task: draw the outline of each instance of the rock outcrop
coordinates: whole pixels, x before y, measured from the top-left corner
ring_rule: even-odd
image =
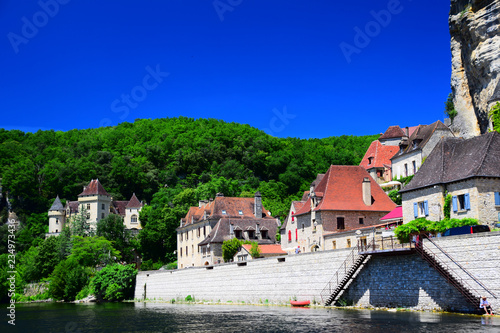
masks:
[[[451,39],[452,67],[451,85],[454,96],[454,102],[458,115],[454,118],[451,128],[456,134],[467,138],[485,133],[492,127],[488,116],[488,112],[492,105],[500,100],[500,0],[451,0],[449,23]]]

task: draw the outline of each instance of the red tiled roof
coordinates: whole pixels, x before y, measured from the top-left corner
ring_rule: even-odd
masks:
[[[316,188],[316,191],[324,193],[321,201],[315,209],[315,211],[327,210],[332,211],[366,211],[389,212],[393,210],[396,206],[375,181],[367,172],[366,170],[359,166],[336,166],[332,165],[320,183]],[[363,202],[362,191],[362,183],[365,178],[369,178],[371,185],[372,206],[368,206]],[[308,199],[304,206],[294,215],[299,215],[309,213],[311,209],[311,199]]]
[[[196,222],[203,220],[204,211],[206,211],[206,218],[210,220],[224,218],[238,218],[242,219],[255,218],[254,213],[254,198],[224,197],[216,197],[213,201],[200,208],[201,207],[191,207],[186,215],[182,220],[184,226],[192,223],[192,217],[195,223]],[[264,208],[262,210],[262,218],[273,218],[269,215],[269,211]],[[239,213],[240,210],[242,214]],[[225,214],[222,212],[225,211]]]
[[[138,199],[135,194],[134,192],[131,198],[126,207],[127,208],[138,208],[142,207],[142,204]]]
[[[270,244],[264,245],[258,245],[260,252],[261,255],[268,254],[287,254],[287,252],[282,250],[281,245],[279,244]],[[249,253],[251,248],[251,244],[245,244],[241,246],[246,249]]]
[[[310,191],[304,191],[301,201],[305,201],[304,202],[308,199]]]
[[[380,219],[381,222],[386,220],[395,219],[402,219],[403,217],[402,206],[397,206],[396,208],[386,215]]]
[[[386,165],[391,165],[391,159],[399,150],[399,146],[386,146],[380,143],[381,142],[377,140],[373,141],[365,154],[360,164],[360,166],[366,169],[377,168],[382,168]],[[371,163],[369,163],[369,158],[373,158]]]
[[[385,133],[380,136],[379,139],[385,139],[396,138],[405,136],[405,132],[399,126],[395,125],[397,126],[390,126],[385,132]]]
[[[109,196],[109,195],[106,191],[101,184],[98,179],[92,179],[88,186],[85,187],[82,193],[81,193],[77,196],[94,195],[100,195]]]

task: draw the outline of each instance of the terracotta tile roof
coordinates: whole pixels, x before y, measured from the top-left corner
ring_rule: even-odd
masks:
[[[391,165],[391,159],[399,150],[399,146],[386,146],[380,143],[381,142],[377,140],[373,141],[365,154],[360,164],[360,166],[367,170],[373,168],[384,168],[384,165]],[[372,159],[370,164],[370,159]]]
[[[258,219],[222,218],[217,223],[206,238],[206,239],[197,245],[202,246],[211,243],[223,243],[223,241],[232,239],[235,236],[230,234],[230,225],[232,224],[235,230],[255,230],[258,222],[260,230],[268,230],[269,239],[261,240],[254,240],[261,244],[274,244],[276,232],[279,225],[278,220],[274,218],[264,219]]]
[[[402,219],[403,217],[402,206],[397,206],[396,208],[386,215],[379,220],[382,222],[386,220],[397,219]]]
[[[127,208],[139,208],[143,206],[141,202],[138,199],[135,194],[134,192],[126,207]]]
[[[325,210],[330,211],[366,211],[389,212],[393,210],[396,206],[375,181],[367,172],[366,170],[359,166],[338,166],[332,165],[320,183],[316,188],[316,191],[324,193],[322,199],[314,210],[319,211]],[[368,206],[364,204],[362,196],[362,183],[365,178],[369,178],[371,185],[372,205]],[[311,209],[311,199],[309,198],[305,204],[295,215],[299,215],[309,213]]]
[[[400,192],[405,192],[429,186],[449,183],[474,177],[500,177],[500,134],[494,131],[483,135],[466,140],[461,138],[442,138],[436,146],[418,171],[408,185],[403,188]]]
[[[281,245],[279,244],[266,244],[268,245],[260,244],[262,245],[258,245],[260,252],[261,255],[272,254],[287,254],[287,252],[282,250]],[[245,244],[241,246],[250,253],[251,245],[251,244]]]
[[[395,125],[397,126],[390,126],[385,132],[385,133],[380,136],[379,139],[386,139],[402,137],[406,135],[404,131],[399,126]]]
[[[310,191],[304,191],[301,201],[306,201],[308,199]]]
[[[237,218],[241,219],[248,218],[255,218],[254,213],[255,198],[250,198],[228,197],[218,196],[211,202],[202,207],[191,207],[186,215],[182,220],[184,226],[192,223],[192,217],[194,222],[203,221],[204,211],[206,211],[206,218],[210,220],[216,220],[222,218]],[[263,208],[262,213],[262,218],[267,219],[274,219],[269,215],[269,211]]]
[[[92,195],[98,195],[109,196],[109,195],[106,191],[101,184],[98,179],[92,179],[88,186],[85,187],[83,192],[78,195],[79,196]]]

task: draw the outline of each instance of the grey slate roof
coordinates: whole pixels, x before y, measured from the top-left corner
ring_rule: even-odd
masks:
[[[433,150],[414,177],[407,186],[403,188],[400,192],[406,192],[430,186],[449,183],[474,177],[496,177],[500,178],[500,134],[497,132],[491,132],[480,136],[469,139],[455,138],[442,138]]]
[[[249,219],[227,218],[222,218],[217,223],[206,238],[202,242],[197,245],[202,246],[211,243],[223,243],[223,241],[232,239],[235,236],[230,234],[230,224],[233,225],[234,230],[240,230],[244,231],[249,230],[256,230],[256,226],[258,222],[260,230],[268,230],[269,239],[262,240],[258,240],[258,244],[274,244],[276,232],[279,226],[277,220],[278,219]]]
[[[446,130],[450,131],[448,127],[439,120],[429,125],[419,125],[415,131],[411,135],[407,142],[407,147],[401,152],[396,153],[391,159],[391,160],[400,156],[402,156],[410,153],[417,149],[422,149],[427,143],[436,130]]]
[[[64,208],[60,200],[58,194],[57,196],[49,210],[52,211],[60,210],[64,210]]]

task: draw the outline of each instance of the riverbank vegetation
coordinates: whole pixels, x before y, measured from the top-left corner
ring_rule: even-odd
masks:
[[[138,120],[113,127],[67,131],[39,131],[35,133],[0,129],[0,172],[2,191],[0,202],[0,293],[2,300],[6,301],[7,275],[7,221],[10,209],[19,217],[20,227],[16,234],[16,291],[22,293],[24,283],[55,278],[53,271],[58,266],[57,276],[73,279],[75,286],[52,289],[60,297],[75,298],[85,275],[88,281],[97,275],[96,268],[117,262],[130,263],[135,252],[152,266],[159,267],[175,261],[176,231],[179,221],[191,206],[220,192],[227,196],[251,197],[257,190],[261,192],[264,206],[275,216],[285,218],[291,201],[299,199],[317,174],[325,172],[331,164],[358,165],[369,145],[377,136],[346,136],[318,139],[276,138],[250,126],[210,119],[195,119],[180,117],[150,120]],[[84,225],[73,230],[64,230],[58,238],[45,240],[45,234],[48,230],[48,210],[57,195],[64,200],[76,200],[83,187],[97,177],[114,200],[128,200],[134,192],[146,204],[139,215],[143,229],[136,238],[119,228],[122,219],[109,220],[95,231],[82,229]],[[68,277],[64,273],[77,265],[83,269],[73,269]]]

